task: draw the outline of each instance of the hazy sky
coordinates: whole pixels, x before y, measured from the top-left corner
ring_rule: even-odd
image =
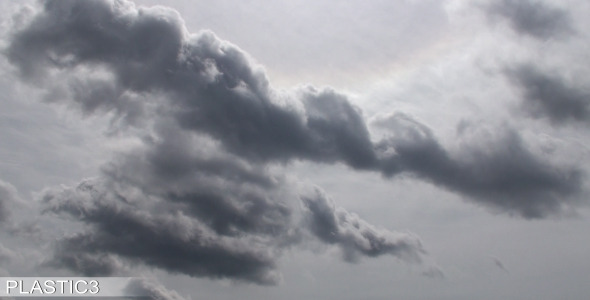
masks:
[[[590,252],[588,198],[590,111],[589,3],[582,1],[493,0],[317,1],[182,1],[3,1],[2,5],[0,77],[0,272],[2,276],[129,276],[150,278],[153,297],[164,299],[584,299],[590,294]]]

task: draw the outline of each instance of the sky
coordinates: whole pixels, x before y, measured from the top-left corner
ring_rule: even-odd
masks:
[[[527,0],[281,1],[92,0],[4,1],[0,6],[0,233],[0,275],[5,276],[126,276],[142,278],[139,288],[159,299],[586,299],[590,292],[590,248],[589,229],[590,111],[589,2],[580,0],[555,1]]]

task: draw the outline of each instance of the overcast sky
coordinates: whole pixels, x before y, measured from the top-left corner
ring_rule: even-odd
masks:
[[[275,1],[101,0],[7,1],[0,4],[0,104],[0,276],[128,276],[149,278],[138,287],[161,299],[584,299],[590,294],[589,184],[590,160],[590,31],[590,2],[579,0],[555,1],[525,0]]]

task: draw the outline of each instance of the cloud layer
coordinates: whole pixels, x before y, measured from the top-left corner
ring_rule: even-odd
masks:
[[[421,241],[415,235],[382,229],[335,205],[320,190],[305,196],[282,172],[292,161],[303,160],[327,164],[342,163],[355,170],[379,172],[385,176],[410,175],[462,195],[473,202],[527,218],[538,218],[556,215],[573,206],[582,189],[583,172],[577,168],[554,165],[530,151],[519,134],[511,129],[484,141],[486,148],[467,143],[460,152],[446,149],[427,126],[402,113],[388,115],[375,122],[387,134],[378,142],[371,136],[361,110],[353,105],[345,94],[330,88],[300,87],[284,91],[273,89],[263,70],[242,50],[207,31],[188,33],[177,11],[161,7],[138,7],[127,1],[94,0],[82,1],[48,1],[23,26],[14,30],[5,53],[23,80],[42,86],[46,100],[78,108],[84,115],[99,114],[112,116],[113,127],[137,145],[121,153],[115,153],[96,178],[81,181],[77,186],[50,189],[42,196],[46,214],[60,216],[82,225],[81,230],[60,240],[50,264],[88,275],[116,274],[135,262],[174,273],[273,284],[280,281],[276,260],[283,249],[314,241],[341,248],[344,260],[353,262],[362,257],[389,255],[409,262],[419,262],[425,253]],[[520,20],[521,16],[508,14],[504,8],[517,5],[509,0],[491,11],[510,19],[515,30],[543,38],[568,26],[558,24],[537,33],[530,24],[547,18],[543,8],[518,8],[539,10],[531,20]],[[539,76],[520,71],[512,75],[530,99],[539,99],[542,111],[553,103],[536,87]]]

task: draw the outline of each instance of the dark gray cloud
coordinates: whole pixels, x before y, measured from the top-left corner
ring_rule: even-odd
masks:
[[[88,251],[87,247],[96,247],[84,239],[92,239],[89,235],[80,234],[59,241],[55,249],[55,256],[50,260],[43,262],[42,266],[54,268],[65,268],[86,276],[107,276],[116,274],[125,269],[124,264],[114,256],[104,252],[100,249],[94,249],[94,251]]]
[[[181,211],[173,211],[149,209],[145,205],[147,195],[139,195],[140,199],[128,199],[98,182],[86,181],[75,188],[45,194],[44,199],[49,207],[49,212],[65,214],[89,225],[91,229],[66,237],[59,242],[52,263],[55,266],[65,267],[86,275],[112,275],[120,271],[116,263],[117,259],[124,259],[127,263],[139,262],[175,273],[216,278],[230,278],[265,284],[276,283],[278,279],[273,271],[275,267],[272,253],[261,247],[256,247],[255,243],[239,237],[226,237],[217,235],[196,219],[186,215]]]
[[[552,6],[536,0],[500,0],[498,1],[491,1],[491,3],[485,6],[485,9],[490,16],[500,16],[506,19],[510,25],[516,32],[541,39],[556,38],[563,38],[569,36],[575,32],[571,17],[567,11]]]
[[[543,217],[560,211],[579,190],[582,175],[578,171],[558,168],[542,161],[526,149],[518,135],[512,132],[494,142],[486,151],[473,147],[457,155],[449,153],[435,138],[430,129],[402,114],[381,121],[392,135],[377,143],[373,143],[361,112],[342,94],[328,88],[303,87],[286,91],[273,90],[263,70],[236,46],[219,39],[211,32],[188,33],[176,11],[161,7],[139,8],[126,1],[92,0],[84,1],[42,1],[43,9],[21,27],[14,29],[5,54],[24,80],[34,82],[47,91],[46,100],[77,107],[85,114],[112,114],[123,135],[134,136],[137,146],[114,155],[96,179],[82,181],[77,187],[48,190],[43,197],[47,213],[67,218],[79,225],[79,231],[61,239],[49,264],[89,275],[117,274],[130,265],[138,263],[175,273],[269,284],[278,283],[277,260],[284,248],[305,243],[310,235],[323,243],[339,247],[348,261],[388,254],[406,261],[419,262],[424,251],[417,236],[377,228],[344,209],[337,208],[321,193],[301,196],[289,181],[274,170],[294,160],[308,160],[325,163],[343,163],[355,169],[372,170],[388,176],[411,174],[467,196],[477,202],[527,217]],[[298,212],[296,203],[302,200],[306,208]]]
[[[87,275],[105,275],[122,273],[129,265],[140,263],[174,273],[215,278],[225,278],[262,284],[276,284],[280,279],[276,261],[285,247],[291,247],[307,242],[306,227],[298,226],[309,212],[301,212],[295,209],[299,200],[297,193],[283,177],[263,167],[251,164],[218,148],[211,139],[162,121],[140,147],[119,155],[105,166],[99,178],[82,182],[76,187],[45,191],[43,201],[47,213],[57,214],[85,224],[89,228],[59,240],[49,265],[69,269]],[[348,252],[347,261],[362,255],[373,256],[387,253],[400,258],[423,256],[421,247],[409,243],[418,243],[417,238],[411,239],[409,234],[377,230],[365,221],[355,219],[353,215],[345,214],[346,222],[360,223],[363,240],[354,241],[352,232],[345,233],[340,244],[356,242]]]
[[[574,87],[564,79],[554,75],[549,75],[530,65],[523,65],[519,67],[508,69],[505,73],[512,83],[522,89],[523,93],[523,103],[522,108],[533,117],[540,118],[548,118],[553,124],[558,124],[570,121],[586,122],[590,120],[590,94],[584,90]]]
[[[379,229],[368,223],[355,214],[350,213],[341,208],[336,208],[328,196],[316,188],[312,194],[301,197],[309,212],[304,220],[305,224],[316,237],[325,243],[338,245],[342,251],[345,260],[352,262],[357,261],[361,255],[373,257],[389,254],[408,261],[420,261],[425,251],[419,239],[411,234],[399,233],[394,233],[384,229]]]
[[[138,119],[148,123],[157,116],[187,131],[208,135],[234,155],[257,163],[286,162],[297,158],[329,163],[343,162],[354,168],[380,171],[389,176],[400,173],[409,172],[487,204],[491,203],[506,210],[529,217],[541,217],[561,210],[559,198],[573,195],[578,191],[581,175],[577,170],[562,170],[542,162],[527,150],[516,133],[511,133],[498,140],[491,152],[475,152],[454,158],[440,145],[427,128],[416,123],[404,128],[397,126],[397,137],[373,144],[360,111],[348,102],[346,96],[330,89],[301,88],[288,91],[277,91],[272,89],[262,69],[254,64],[243,51],[207,31],[189,35],[176,12],[162,7],[136,8],[131,3],[98,0],[86,1],[49,1],[44,1],[44,9],[25,26],[16,30],[6,51],[7,56],[25,79],[43,81],[48,89],[57,89],[64,100],[72,100],[86,112],[113,111],[123,120]],[[183,159],[172,152],[158,157],[163,161],[176,162],[169,175],[189,169]],[[59,79],[51,80],[51,76],[35,77],[50,72],[60,75]],[[183,195],[178,201],[193,197],[211,197],[204,195]],[[518,5],[507,1],[505,5]]]
[[[68,216],[75,221],[87,224],[89,229],[64,238],[58,242],[51,265],[70,269],[88,275],[104,275],[120,273],[126,265],[140,263],[175,273],[216,278],[226,278],[264,284],[276,284],[280,278],[276,270],[276,260],[281,248],[297,241],[297,231],[292,225],[292,209],[287,204],[289,195],[283,189],[284,183],[280,177],[217,149],[211,140],[162,122],[140,147],[116,156],[104,169],[99,178],[81,182],[77,187],[48,191],[43,195],[47,212]]]
[[[244,52],[209,32],[187,33],[177,12],[164,8],[137,8],[129,1],[45,1],[41,12],[22,28],[16,29],[5,55],[19,70],[23,79],[41,84],[48,90],[47,100],[74,104],[85,114],[112,113],[125,126],[135,126],[142,136],[143,148],[118,155],[106,166],[98,180],[83,182],[77,187],[47,193],[44,198],[50,212],[66,215],[87,224],[90,229],[65,238],[59,242],[52,264],[90,275],[116,273],[123,262],[138,261],[150,266],[194,276],[237,279],[264,284],[277,283],[275,261],[277,254],[262,249],[280,252],[280,248],[301,241],[292,219],[293,210],[285,203],[299,200],[280,177],[269,172],[265,163],[286,161],[299,158],[327,162],[343,161],[355,168],[371,168],[376,162],[368,132],[359,110],[351,105],[345,96],[329,89],[302,88],[284,95],[271,89],[263,71],[254,65]],[[190,235],[177,230],[180,225],[187,227]],[[148,198],[155,202],[151,208],[143,204]],[[124,189],[130,195],[122,196],[116,189]]]
[[[575,197],[582,191],[583,173],[574,167],[568,168],[555,166],[539,158],[528,150],[517,132],[508,129],[489,140],[481,140],[481,146],[467,145],[458,153],[451,153],[438,142],[429,128],[406,115],[399,113],[381,119],[376,123],[392,131],[391,136],[378,144],[378,148],[383,153],[383,171],[388,177],[403,172],[410,172],[433,183],[458,192],[490,207],[528,218],[539,218],[554,214],[562,213],[575,204]]]
[[[17,66],[22,76],[29,80],[44,81],[49,70],[67,70],[66,83],[52,93],[52,98],[72,99],[86,112],[101,110],[113,111],[124,118],[136,119],[144,112],[132,95],[163,94],[167,102],[166,111],[187,129],[205,132],[219,140],[232,152],[255,159],[284,161],[293,158],[302,158],[320,161],[343,161],[356,168],[370,168],[376,163],[369,135],[359,111],[348,102],[346,97],[330,89],[303,88],[293,93],[282,95],[271,89],[263,71],[252,64],[247,55],[238,48],[205,31],[192,35],[186,32],[181,19],[175,11],[160,7],[135,9],[129,2],[94,1],[44,1],[44,9],[25,28],[16,31],[6,53],[11,62]]]
[[[142,148],[129,153],[122,154],[104,168],[104,177],[121,185],[137,187],[146,192],[166,199],[168,207],[182,210],[199,218],[219,234],[232,235],[241,232],[259,233],[282,232],[289,226],[291,212],[287,204],[289,199],[284,193],[289,192],[283,190],[286,184],[281,176],[267,170],[265,166],[251,164],[217,148],[210,139],[196,136],[190,132],[184,131],[178,127],[159,124],[151,137]]]
[[[117,157],[105,167],[102,176],[95,181],[83,182],[77,187],[45,194],[45,203],[51,212],[68,215],[89,225],[89,230],[59,241],[53,264],[87,274],[111,274],[120,268],[120,262],[139,261],[151,266],[195,276],[244,280],[263,284],[276,283],[275,261],[277,253],[266,253],[260,246],[280,252],[280,248],[300,241],[299,229],[293,225],[292,208],[284,203],[299,201],[278,175],[269,173],[264,163],[283,162],[298,158],[326,162],[342,161],[355,168],[374,168],[376,160],[369,134],[359,109],[351,105],[345,96],[330,89],[301,88],[288,93],[280,93],[271,89],[263,71],[254,65],[243,51],[207,32],[191,35],[186,32],[176,12],[163,8],[136,8],[128,2],[94,1],[45,1],[43,9],[25,28],[16,30],[11,44],[6,51],[9,60],[18,67],[23,78],[40,83],[50,90],[47,99],[51,101],[71,101],[86,114],[112,112],[127,125],[135,126],[141,122],[151,129],[142,133],[143,148]],[[171,220],[181,218],[191,225],[190,237],[178,236],[178,225]],[[123,196],[112,190],[117,188],[141,191],[139,195]],[[133,207],[149,198],[156,202],[153,208]],[[364,249],[358,244],[359,253],[376,257],[376,250]],[[59,80],[51,78],[51,72],[58,72]],[[118,233],[116,228],[124,228],[125,233]]]

